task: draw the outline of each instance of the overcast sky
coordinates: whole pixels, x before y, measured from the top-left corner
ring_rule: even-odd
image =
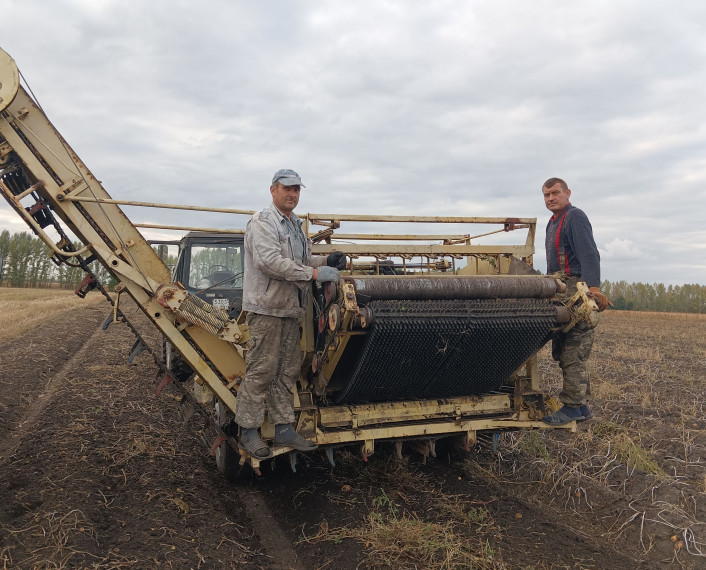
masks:
[[[268,203],[271,177],[278,168],[294,168],[305,181],[298,212],[538,217],[536,266],[544,271],[543,234],[547,216],[540,185],[552,175],[564,178],[572,189],[572,203],[588,214],[602,258],[602,278],[614,281],[706,284],[706,4],[702,0],[562,1],[546,0],[332,1],[0,0],[0,46],[12,56],[50,119],[114,198],[259,210]],[[243,217],[127,210],[133,221],[227,227],[242,225]],[[27,230],[5,202],[0,205],[0,229]]]

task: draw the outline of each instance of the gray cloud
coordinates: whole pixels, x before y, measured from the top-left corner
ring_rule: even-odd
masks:
[[[2,45],[14,58],[53,122],[115,198],[255,209],[266,203],[271,172],[283,166],[298,169],[307,184],[300,211],[537,217],[540,237],[547,217],[540,195],[541,183],[550,176],[563,176],[572,187],[574,203],[589,214],[603,258],[603,278],[611,280],[706,283],[706,269],[701,261],[705,241],[699,218],[706,209],[706,128],[700,95],[705,91],[706,5],[687,0],[674,7],[655,1],[568,3],[553,1],[459,2],[455,1],[257,2],[210,0],[200,4],[160,1],[123,3],[70,0],[49,3],[29,0],[4,7]],[[128,215],[161,223],[180,223],[179,213],[130,211]],[[207,225],[239,225],[242,220],[194,214],[189,223]],[[2,205],[0,225],[13,228],[14,214]],[[538,251],[535,263],[541,267],[544,252]]]

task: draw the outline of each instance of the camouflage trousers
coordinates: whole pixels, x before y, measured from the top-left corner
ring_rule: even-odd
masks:
[[[246,320],[251,338],[247,347],[246,361],[247,367],[245,377],[238,390],[235,418],[236,423],[243,428],[258,428],[263,423],[266,403],[269,419],[274,425],[294,422],[293,399],[293,388],[298,378],[303,358],[300,346],[300,335],[299,320],[295,318],[285,318],[259,314],[249,313]]]
[[[594,330],[598,323],[600,313],[593,311],[588,320],[580,321],[566,333],[561,333],[552,340],[552,357],[558,362],[563,374],[563,388],[559,395],[560,400],[564,405],[577,406],[585,405],[590,394],[590,375],[586,365],[591,353],[594,337]],[[576,291],[576,279],[567,280],[568,291],[562,296],[571,297]]]

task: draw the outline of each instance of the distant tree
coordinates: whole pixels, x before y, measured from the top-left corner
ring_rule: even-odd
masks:
[[[601,284],[602,289],[613,302],[615,309],[646,311],[676,312],[706,313],[706,286],[696,284],[674,285],[635,283],[628,283],[624,281],[614,282],[605,282]]]
[[[27,284],[31,287],[37,287],[41,285],[40,278],[40,272],[47,255],[47,249],[45,244],[40,239],[35,237],[32,241],[31,246],[31,251],[30,266],[28,267]]]
[[[7,258],[9,251],[9,246],[11,238],[10,232],[5,228],[0,234],[0,254]]]
[[[8,230],[6,229],[0,232],[0,258],[2,259],[2,263],[0,263],[0,283],[2,283],[5,277],[6,273],[4,269],[7,265],[8,254],[9,252],[9,247],[11,236]]]
[[[7,280],[12,287],[24,287],[27,281],[31,266],[33,255],[33,236],[27,232],[21,232],[12,236],[9,245],[5,271]]]
[[[117,283],[117,281],[101,263],[95,260],[91,265],[91,270],[95,276],[98,281],[106,288],[112,291]]]
[[[653,310],[663,312],[668,311],[668,305],[667,290],[664,284],[660,283],[655,285],[655,306]]]

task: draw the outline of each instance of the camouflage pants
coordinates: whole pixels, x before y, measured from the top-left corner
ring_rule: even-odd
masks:
[[[300,333],[298,318],[286,318],[250,313],[245,317],[251,338],[246,356],[247,369],[245,377],[238,391],[235,420],[238,425],[244,428],[257,428],[263,423],[266,403],[270,422],[274,424],[293,423],[294,419],[292,390],[298,378],[303,358],[300,346]]]
[[[590,376],[587,366],[587,361],[590,356],[593,344],[594,330],[598,323],[599,313],[594,311],[588,320],[581,321],[566,333],[561,333],[552,341],[552,357],[558,361],[563,375],[563,388],[559,395],[560,401],[564,404],[572,406],[585,405],[590,394]],[[567,281],[568,289],[565,295],[570,298],[576,291],[576,279]]]

